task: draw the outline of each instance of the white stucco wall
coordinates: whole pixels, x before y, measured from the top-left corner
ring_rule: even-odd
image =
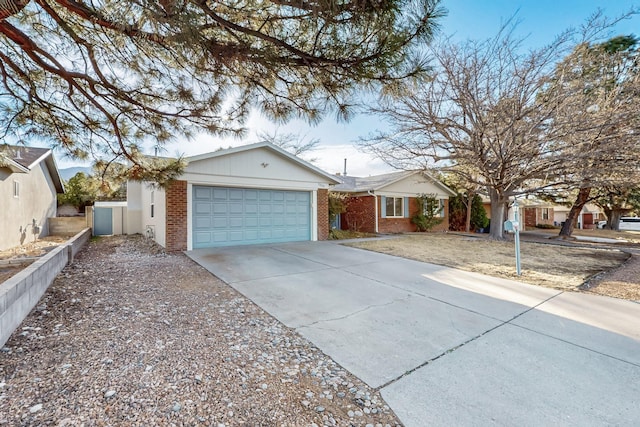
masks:
[[[142,183],[138,181],[127,181],[127,234],[143,234],[142,221]]]
[[[148,227],[153,230],[153,239],[162,246],[166,248],[166,198],[164,189],[152,186],[150,183],[141,183],[140,188],[140,213],[141,233],[146,236]],[[154,205],[152,217],[151,213],[152,199]]]
[[[56,190],[44,160],[27,173],[13,173],[7,168],[0,168],[0,250],[17,246],[35,240],[32,231],[33,218],[40,227],[39,237],[48,235],[47,217],[56,217]],[[14,198],[14,181],[19,184],[19,196]]]

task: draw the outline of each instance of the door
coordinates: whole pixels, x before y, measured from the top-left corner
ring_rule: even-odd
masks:
[[[93,235],[113,235],[113,221],[112,208],[98,207],[94,207],[93,212]]]
[[[193,248],[284,242],[311,240],[311,192],[201,186],[193,186]]]

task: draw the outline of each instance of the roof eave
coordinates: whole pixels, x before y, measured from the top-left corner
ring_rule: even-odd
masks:
[[[37,162],[34,162],[34,165],[44,159],[45,163],[57,192],[58,193],[64,193],[65,189],[52,151],[50,150],[47,154],[42,156]]]

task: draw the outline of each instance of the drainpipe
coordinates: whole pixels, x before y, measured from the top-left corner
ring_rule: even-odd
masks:
[[[375,231],[374,231],[377,235],[378,231],[378,208],[377,197],[374,193],[374,190],[367,190],[368,194],[374,197],[375,218]]]

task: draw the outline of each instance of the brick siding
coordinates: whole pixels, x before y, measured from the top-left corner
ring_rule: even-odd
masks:
[[[166,251],[182,251],[187,250],[187,182],[178,180],[170,183],[166,189]]]
[[[343,230],[348,230],[375,233],[375,208],[373,195],[347,198],[346,205],[347,212],[341,214],[341,225]],[[414,232],[418,229],[411,221],[411,218],[383,218],[382,214],[381,197],[377,196],[378,208],[378,233],[391,233]],[[444,209],[445,215],[442,222],[431,230],[433,231],[448,231],[449,227],[448,214],[448,203],[445,203]],[[409,198],[409,211],[411,216],[418,209],[417,198]]]
[[[363,196],[361,197],[351,197],[346,199],[345,202],[346,212],[341,214],[341,229],[346,230],[374,233],[375,231],[375,211],[374,196]]]
[[[329,220],[328,189],[318,189],[317,194],[317,236],[318,240],[327,240],[329,236],[330,227]]]

